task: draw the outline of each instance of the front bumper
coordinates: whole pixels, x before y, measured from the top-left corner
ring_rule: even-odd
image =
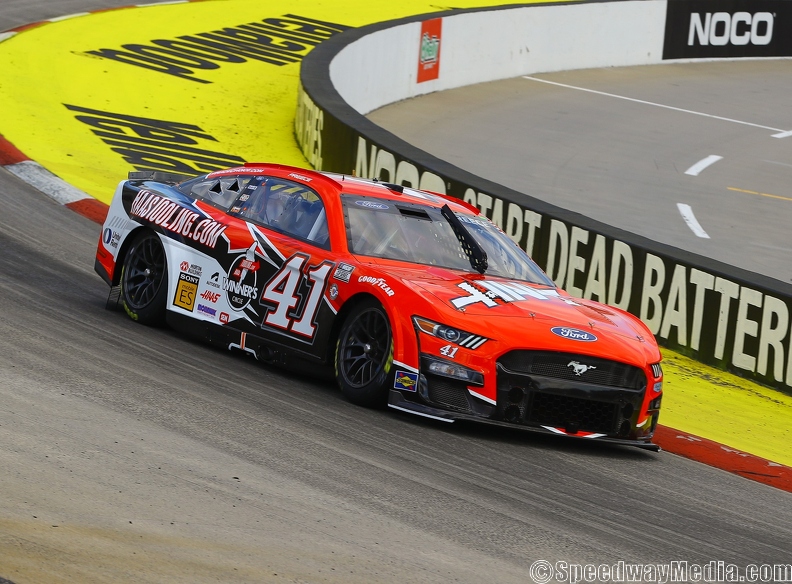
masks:
[[[476,393],[475,388],[465,382],[429,374],[420,374],[417,391],[405,392],[394,389],[389,393],[389,407],[442,421],[467,420],[543,433],[640,447],[655,450],[659,449],[651,440],[659,415],[659,397],[651,402],[657,408],[646,410],[643,405],[647,389],[645,385],[640,389],[618,388],[513,371],[497,363],[497,399],[493,401]]]

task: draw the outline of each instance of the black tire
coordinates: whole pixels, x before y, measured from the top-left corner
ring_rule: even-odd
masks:
[[[393,357],[393,343],[391,326],[386,312],[377,300],[371,299],[363,301],[355,307],[346,319],[341,329],[336,349],[335,364],[335,376],[344,396],[353,403],[367,407],[381,407],[386,404]]]
[[[162,244],[158,236],[150,231],[143,231],[135,237],[125,257],[120,280],[122,305],[129,317],[142,324],[153,326],[162,326],[165,321],[167,286],[167,261]]]

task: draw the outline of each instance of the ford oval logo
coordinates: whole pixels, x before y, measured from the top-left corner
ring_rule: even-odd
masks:
[[[372,201],[365,201],[359,200],[354,202],[355,204],[366,208],[384,210],[389,208],[389,206],[385,204]]]
[[[113,232],[110,228],[106,228],[104,231],[103,236],[103,240],[105,244],[109,244],[111,241],[113,236]]]
[[[552,333],[558,336],[572,340],[586,342],[592,342],[598,340],[597,336],[589,332],[573,328],[563,327],[553,327],[551,330]]]

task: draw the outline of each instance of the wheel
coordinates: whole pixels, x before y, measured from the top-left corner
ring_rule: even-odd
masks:
[[[121,294],[123,306],[126,312],[133,320],[146,325],[157,326],[164,324],[166,307],[167,283],[167,261],[161,241],[155,233],[145,230],[134,239],[124,260],[121,277]]]
[[[387,402],[388,385],[393,357],[393,343],[390,323],[387,315],[381,305],[375,300],[371,299],[362,302],[351,312],[341,328],[336,350],[335,367],[336,378],[343,394],[350,402],[367,407],[383,406]]]

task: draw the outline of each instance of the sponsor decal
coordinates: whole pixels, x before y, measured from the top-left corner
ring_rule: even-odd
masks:
[[[215,309],[202,304],[198,304],[197,310],[201,313],[205,314],[214,318],[216,315],[217,310]]]
[[[180,269],[182,272],[186,272],[192,275],[200,277],[202,274],[202,267],[198,265],[194,264],[190,264],[190,263],[186,261],[182,261],[180,265]]]
[[[390,208],[389,206],[383,203],[372,201],[367,201],[359,200],[354,202],[355,204],[362,207],[370,209],[385,210]]]
[[[347,283],[351,280],[350,279],[351,275],[355,268],[354,266],[344,263],[339,263],[336,269],[333,274],[333,277],[338,280]]]
[[[417,392],[418,374],[411,372],[401,370],[397,370],[395,375],[394,384],[394,389],[412,392]]]
[[[598,337],[592,333],[574,328],[564,327],[554,327],[550,330],[555,335],[572,340],[584,342],[593,342],[598,340]]]
[[[245,271],[250,271],[255,272],[259,269],[260,265],[258,261],[250,260],[246,258],[243,258],[231,274],[232,278],[236,279],[240,279]]]
[[[257,298],[260,290],[257,286],[257,273],[260,265],[256,258],[256,243],[253,243],[246,251],[244,255],[237,257],[231,265],[228,276],[223,278],[222,288],[228,293],[227,298],[232,309],[240,311],[247,307],[253,299]]]
[[[200,279],[197,277],[183,272],[180,273],[176,288],[176,292],[173,301],[173,305],[192,312],[195,306],[197,292]]]
[[[233,309],[239,311],[244,309],[250,302],[258,296],[258,288],[254,285],[244,284],[232,279],[227,278],[223,278],[223,288],[228,294],[229,303]]]
[[[243,63],[253,60],[276,66],[282,66],[298,62],[315,46],[327,39],[351,27],[290,14],[279,17],[270,18],[211,31],[178,36],[174,38],[150,40],[147,44],[133,43],[122,45],[120,49],[105,48],[87,51],[86,54],[109,59],[199,83],[208,84],[212,81],[198,76],[197,72],[217,69],[232,63]]]
[[[662,389],[663,382],[662,381],[654,383],[653,390],[655,393],[659,393],[663,390]]]
[[[223,234],[227,226],[208,218],[203,218],[200,214],[169,199],[144,189],[139,191],[132,203],[130,213],[133,216],[149,222],[164,229],[212,249],[216,246],[218,238]]]
[[[312,178],[307,177],[303,175],[296,173],[291,173],[287,176],[306,182],[311,182]]]
[[[212,292],[208,290],[204,290],[200,296],[202,299],[212,303],[216,303],[220,297],[221,293]]]
[[[792,56],[792,7],[786,0],[737,0],[721,5],[714,5],[708,0],[690,0],[668,3],[663,54],[663,59],[695,58]]]
[[[560,295],[558,289],[539,289],[516,282],[510,282],[483,280],[476,280],[475,283],[465,281],[456,285],[461,289],[469,294],[455,298],[450,301],[459,311],[472,304],[481,303],[490,308],[496,307],[503,303],[509,303],[531,299],[544,301],[555,298],[573,306],[579,306],[579,303],[568,297]]]
[[[221,288],[220,277],[220,272],[214,272],[211,276],[209,280],[207,281],[207,285],[219,289]]]
[[[395,292],[389,287],[386,281],[382,278],[377,278],[370,276],[361,276],[357,279],[359,283],[368,283],[381,289],[389,296],[394,296]]]
[[[334,283],[330,285],[329,290],[329,296],[331,300],[336,300],[339,294],[339,290],[337,285]]]
[[[420,83],[432,80],[438,79],[440,66],[440,54],[442,31],[442,18],[438,18],[422,22],[419,52],[419,58],[416,82]]]
[[[117,248],[121,236],[120,232],[116,232],[109,228],[106,228],[103,232],[102,240],[105,245],[113,248]]]
[[[225,312],[221,312],[219,318],[220,322],[223,324],[227,324],[230,320],[230,316],[229,314]]]
[[[238,156],[215,151],[218,140],[196,125],[140,117],[91,109],[64,103],[66,108],[74,112],[76,119],[90,127],[92,132],[127,163],[138,171],[150,170],[195,175],[244,164],[245,160]]]
[[[590,370],[597,369],[597,366],[591,366],[579,363],[578,361],[571,361],[566,367],[571,367],[576,376],[581,376]]]

